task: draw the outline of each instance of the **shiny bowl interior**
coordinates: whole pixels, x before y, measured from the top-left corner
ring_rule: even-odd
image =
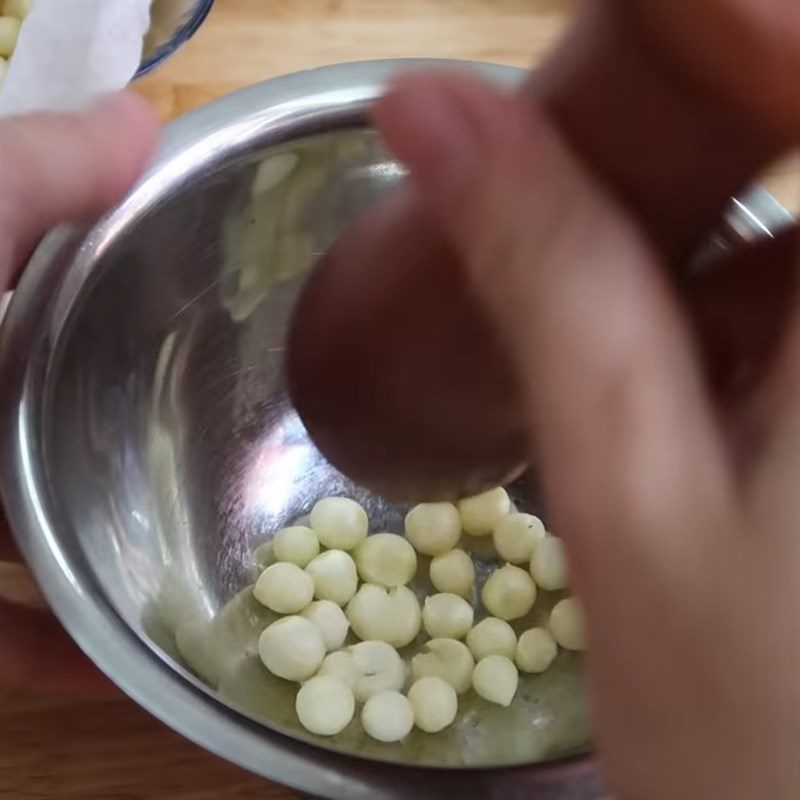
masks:
[[[234,157],[175,193],[114,237],[95,266],[96,278],[68,312],[50,373],[43,433],[51,448],[49,479],[103,591],[125,622],[242,712],[297,736],[311,738],[297,723],[293,706],[296,686],[267,673],[255,652],[257,637],[274,616],[252,599],[249,587],[258,571],[254,550],[328,494],[355,496],[368,510],[372,531],[403,531],[403,510],[349,482],[323,459],[308,437],[286,394],[283,365],[284,338],[291,310],[313,264],[347,224],[397,181],[402,172],[371,130],[356,128],[316,134]],[[435,737],[415,731],[400,744],[382,744],[364,736],[357,720],[338,736],[317,743],[383,759],[449,766],[524,763],[585,748],[587,727],[579,656],[563,651],[552,669],[540,676],[524,676],[513,708],[504,710],[469,694],[461,701],[457,724]],[[542,592],[532,615],[518,623],[521,631],[543,621],[559,594]],[[519,508],[542,513],[524,481],[514,487]],[[497,562],[492,551],[474,555],[482,579]],[[421,577],[416,587],[422,596],[434,590]]]
[[[292,307],[314,263],[347,224],[398,181],[403,172],[364,123],[364,108],[398,64],[383,62],[335,67],[268,82],[212,104],[171,126],[160,158],[127,199],[89,231],[56,233],[37,253],[17,291],[0,343],[0,369],[10,388],[0,415],[2,493],[19,542],[57,613],[78,642],[119,685],[166,722],[214,751],[257,771],[323,796],[372,798],[440,796],[436,780],[389,764],[471,767],[518,765],[573,755],[587,748],[588,730],[579,656],[563,652],[549,673],[524,678],[515,707],[501,710],[475,698],[463,702],[459,723],[439,738],[414,733],[402,746],[369,741],[354,724],[335,740],[314,739],[300,728],[293,713],[293,686],[268,675],[254,653],[254,642],[271,617],[247,592],[257,567],[254,550],[325,494],[350,494],[368,507],[372,530],[402,531],[402,510],[354,485],[325,462],[309,440],[287,397],[283,367],[284,339]],[[451,791],[481,785],[483,797],[508,796],[508,786],[529,788],[514,770],[488,770],[473,778],[449,771],[441,773]],[[545,515],[530,483],[523,480],[511,488],[517,507]],[[766,230],[781,214],[761,196],[746,208]],[[380,768],[335,755],[338,750],[384,761]],[[517,71],[486,67],[487,76],[513,83]],[[543,592],[531,619],[541,619],[555,598]],[[759,227],[738,212],[739,235],[750,235]],[[478,575],[486,576],[493,554],[477,552]],[[535,780],[561,781],[558,765]],[[570,797],[587,797],[574,786]]]

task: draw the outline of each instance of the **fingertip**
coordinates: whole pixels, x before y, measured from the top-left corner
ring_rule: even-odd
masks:
[[[513,147],[517,148],[519,112],[516,100],[479,76],[469,72],[435,71],[405,73],[393,79],[385,95],[375,103],[372,118],[390,150],[410,169],[412,182],[418,187],[426,205],[456,240],[460,239],[459,231],[473,227],[475,220],[467,220],[469,207],[480,194],[478,189],[499,159],[497,152],[509,143],[509,131],[513,132]]]
[[[106,169],[110,170],[109,196],[102,199],[105,206],[117,201],[139,175],[155,151],[159,137],[160,127],[156,113],[143,98],[129,91],[122,91],[103,98],[90,112],[90,121],[99,127],[98,136],[104,140],[105,149],[109,151]]]
[[[375,102],[372,112],[372,119],[390,150],[421,180],[427,180],[449,170],[453,162],[461,164],[474,158],[477,145],[467,119],[463,115],[448,84],[436,73],[419,72],[400,75],[392,81],[385,95]]]
[[[92,110],[81,113],[38,113],[1,121],[3,145],[0,149],[0,169],[3,179],[0,183],[0,228],[4,239],[0,257],[0,285],[13,279],[36,240],[53,225],[66,222],[87,222],[119,201],[139,176],[155,150],[159,127],[155,114],[142,99],[127,91],[103,98]]]
[[[147,118],[156,119],[155,111],[151,107],[142,97],[129,90],[122,90],[118,92],[113,92],[100,97],[90,110],[90,113],[115,117],[121,117],[134,121],[140,118]]]
[[[437,196],[459,194],[470,187],[470,182],[492,158],[495,162],[518,158],[537,149],[537,129],[549,129],[547,125],[536,125],[536,109],[505,89],[469,72],[434,71],[403,73],[392,80],[385,95],[374,103],[372,118],[388,147],[410,169],[414,180],[422,186],[423,194]]]

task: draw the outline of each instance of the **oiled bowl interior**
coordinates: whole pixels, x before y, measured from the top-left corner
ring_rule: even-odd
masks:
[[[48,402],[45,422],[49,480],[71,524],[74,548],[81,553],[99,588],[125,621],[190,680],[199,680],[233,707],[272,727],[309,740],[293,713],[295,686],[270,675],[257,660],[255,641],[272,616],[252,599],[248,588],[257,572],[254,551],[284,525],[302,515],[323,495],[345,494],[360,500],[369,511],[372,531],[402,532],[403,510],[351,484],[318,454],[287,398],[283,366],[284,341],[291,310],[311,267],[344,227],[396,182],[402,172],[368,129],[353,129],[309,137],[226,160],[196,179],[186,183],[113,234],[70,314],[48,377]],[[439,765],[523,763],[581,750],[589,741],[580,657],[562,651],[552,669],[540,676],[523,676],[517,698],[510,710],[491,705],[470,693],[462,697],[458,722],[436,737],[414,731],[402,745],[385,745],[366,738],[357,723],[321,745],[386,759]],[[519,631],[542,619],[558,595],[542,591],[531,616],[515,624]],[[520,510],[544,513],[522,480],[511,491]],[[495,562],[491,550],[474,552],[481,583]],[[427,591],[427,562],[422,558],[415,590]]]

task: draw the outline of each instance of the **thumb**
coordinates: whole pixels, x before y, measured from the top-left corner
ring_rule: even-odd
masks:
[[[90,111],[78,114],[42,113],[9,118],[0,123],[0,288],[9,286],[22,261],[41,235],[57,223],[86,221],[98,215],[119,199],[142,170],[156,143],[158,126],[155,115],[142,99],[128,93],[121,93],[107,98]]]
[[[724,452],[683,321],[655,258],[638,232],[568,150],[543,116],[478,80],[461,76],[419,75],[402,78],[377,105],[373,115],[389,146],[409,166],[413,184],[460,254],[474,292],[481,298],[517,369],[544,482],[549,516],[570,547],[574,575],[582,594],[604,593],[618,572],[678,569],[701,542],[720,533],[719,520],[730,508],[731,489]]]

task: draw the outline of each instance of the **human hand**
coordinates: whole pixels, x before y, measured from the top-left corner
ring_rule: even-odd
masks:
[[[374,117],[389,146],[410,168],[412,185],[458,253],[474,293],[480,298],[516,370],[550,518],[568,546],[574,587],[585,606],[595,733],[611,789],[619,798],[788,799],[800,788],[800,686],[800,636],[795,613],[800,606],[797,478],[800,473],[800,317],[796,229],[768,244],[733,254],[683,296],[671,280],[670,229],[697,233],[697,220],[684,216],[661,225],[621,198],[564,139],[540,104],[505,95],[473,78],[433,75],[402,78],[375,108]],[[771,112],[760,109],[766,125],[800,135],[779,97]],[[714,80],[727,81],[733,68],[721,59]],[[704,163],[684,164],[702,181]]]
[[[142,170],[153,151],[157,137],[157,124],[153,112],[136,96],[126,93],[112,96],[85,114],[38,114],[0,120],[0,293],[12,287],[34,245],[49,229],[61,222],[88,222],[119,200]],[[78,649],[46,607],[15,548],[0,509],[0,683],[25,686],[39,690],[78,690],[111,687]]]
[[[337,467],[371,487],[411,499],[426,499],[503,480],[527,458],[521,445],[526,428],[514,372],[462,278],[457,256],[413,193],[403,186],[348,228],[315,269],[301,297],[288,340],[288,381],[295,405],[315,443]],[[778,0],[697,0],[691,7],[671,0],[589,0],[576,4],[576,21],[552,53],[518,90],[557,128],[560,137],[671,266],[680,267],[720,222],[730,200],[785,148],[793,130],[800,128],[790,75],[800,70],[800,31],[792,50],[792,26],[787,23],[770,47],[774,25],[745,25],[753,6],[789,23],[795,14]],[[691,49],[681,25],[666,23],[671,11],[704,32],[714,31],[700,43],[693,27]],[[475,380],[474,364],[481,364],[481,380]],[[752,52],[762,57],[743,59],[738,54]]]

